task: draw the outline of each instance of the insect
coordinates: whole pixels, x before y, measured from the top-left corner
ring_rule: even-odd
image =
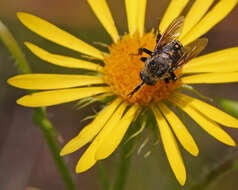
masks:
[[[151,56],[148,57],[141,57],[141,61],[142,61],[146,64],[140,73],[140,77],[142,81],[129,95],[130,97],[141,88],[144,84],[151,85],[155,85],[159,80],[163,80],[169,84],[170,80],[174,81],[178,80],[174,72],[176,69],[180,68],[190,60],[198,55],[206,46],[208,42],[208,38],[200,38],[185,46],[184,47],[178,39],[182,32],[184,21],[184,17],[182,16],[175,19],[171,23],[162,35],[159,32],[156,39],[156,45],[153,52],[145,48],[140,48],[138,51],[138,55],[142,55],[143,52]]]

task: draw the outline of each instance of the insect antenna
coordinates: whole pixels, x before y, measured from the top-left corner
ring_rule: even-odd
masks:
[[[136,92],[143,86],[144,82],[143,80],[132,92],[128,94],[128,96],[132,97],[135,92]]]

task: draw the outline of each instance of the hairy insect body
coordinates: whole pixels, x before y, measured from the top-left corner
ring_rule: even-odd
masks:
[[[176,64],[183,54],[184,53],[184,49],[182,45],[178,40],[174,39],[173,41],[167,44],[162,48],[161,53],[162,55],[160,56],[165,56],[166,58],[166,54],[172,61],[172,65],[171,66]]]
[[[182,32],[183,25],[184,21],[184,17],[181,17],[174,19],[162,35],[158,32],[156,40],[156,45],[153,52],[143,47],[138,50],[138,55],[142,55],[143,52],[151,56],[149,57],[141,57],[140,59],[146,64],[140,73],[140,76],[142,81],[129,95],[131,96],[141,88],[144,84],[151,85],[155,85],[159,80],[163,80],[168,84],[170,80],[174,81],[178,80],[174,72],[176,69],[181,68],[184,64],[188,63],[191,59],[197,56],[206,46],[209,41],[205,38],[200,38],[185,46],[180,43],[178,39]]]
[[[145,66],[140,75],[142,79],[145,83],[149,85],[153,85],[159,80],[169,79],[171,78],[171,74],[174,70],[174,66],[181,57],[183,53],[183,47],[181,43],[177,40],[173,40],[172,42],[165,45],[160,51],[161,52],[154,54],[153,56],[154,52],[151,57],[147,58],[145,62]]]

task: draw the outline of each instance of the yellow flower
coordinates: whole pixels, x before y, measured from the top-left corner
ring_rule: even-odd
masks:
[[[87,126],[62,149],[61,156],[74,152],[86,144],[92,142],[80,159],[76,167],[76,172],[83,172],[89,169],[98,161],[111,155],[120,143],[132,122],[147,110],[152,110],[157,123],[164,148],[170,165],[179,183],[183,186],[186,180],[186,172],[183,160],[177,142],[178,140],[183,148],[194,156],[198,156],[199,150],[195,141],[183,123],[172,109],[179,109],[185,112],[207,132],[216,139],[230,146],[235,146],[235,142],[219,125],[238,128],[238,120],[218,109],[198,99],[186,95],[177,89],[183,84],[238,82],[238,72],[237,59],[238,47],[223,50],[198,57],[192,60],[176,73],[180,78],[175,82],[170,82],[167,87],[164,81],[160,81],[154,86],[145,85],[131,97],[127,96],[141,81],[139,74],[144,65],[137,56],[130,55],[137,53],[139,47],[143,47],[154,50],[156,38],[153,32],[144,33],[144,26],[147,0],[125,0],[129,32],[120,38],[106,0],[87,0],[93,11],[114,42],[109,47],[109,54],[99,50],[42,19],[27,13],[18,13],[17,16],[24,25],[37,34],[53,42],[81,53],[103,62],[105,66],[88,61],[51,53],[29,42],[24,43],[31,52],[43,60],[59,66],[94,71],[93,75],[33,74],[18,75],[9,79],[7,83],[20,88],[26,89],[45,90],[27,95],[17,100],[18,104],[29,107],[50,106],[87,98],[98,99],[108,97],[113,97],[91,123]],[[184,46],[203,35],[226,16],[237,4],[237,0],[221,0],[211,8],[214,0],[196,0],[185,18],[183,33],[180,40]],[[189,1],[185,0],[172,0],[168,7],[159,27],[162,33],[174,19],[179,16]]]

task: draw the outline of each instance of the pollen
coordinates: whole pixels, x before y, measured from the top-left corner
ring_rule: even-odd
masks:
[[[181,80],[171,81],[167,84],[162,80],[158,81],[155,85],[151,86],[144,84],[132,97],[128,95],[131,91],[141,83],[140,72],[144,67],[144,62],[140,61],[140,57],[146,57],[150,56],[144,53],[142,55],[138,55],[138,49],[142,47],[146,48],[152,51],[155,47],[156,43],[156,36],[153,30],[150,32],[145,34],[141,37],[136,34],[132,36],[126,33],[121,40],[114,44],[109,47],[110,54],[104,58],[105,65],[103,70],[104,78],[105,82],[110,86],[113,92],[124,99],[130,103],[137,103],[142,105],[146,105],[157,102],[163,99],[168,97],[174,90],[181,86]],[[178,79],[181,72],[178,69],[175,73]]]

